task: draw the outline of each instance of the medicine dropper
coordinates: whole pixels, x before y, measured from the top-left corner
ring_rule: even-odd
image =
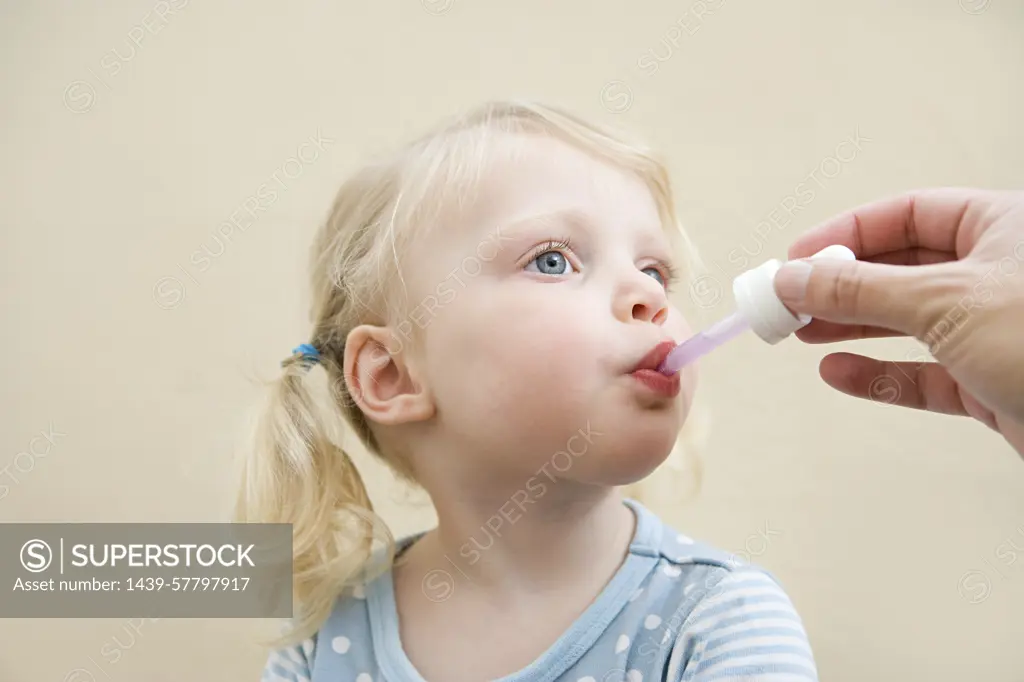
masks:
[[[755,268],[745,271],[734,279],[733,290],[737,311],[675,347],[668,355],[657,370],[669,376],[749,329],[764,341],[773,345],[781,341],[797,330],[809,324],[812,318],[806,315],[796,316],[786,308],[775,292],[773,279],[783,263],[775,258]],[[809,260],[824,259],[855,260],[855,255],[848,247],[841,245],[832,245],[811,256]]]

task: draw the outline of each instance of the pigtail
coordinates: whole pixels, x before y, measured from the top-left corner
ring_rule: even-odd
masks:
[[[377,538],[390,554],[394,543],[386,527],[375,514],[365,485],[352,459],[329,435],[337,432],[343,418],[335,406],[317,404],[310,386],[309,364],[302,356],[293,356],[282,363],[283,373],[271,386],[253,434],[253,445],[242,465],[240,492],[236,502],[235,521],[243,523],[292,523],[293,532],[293,620],[290,628],[275,645],[288,645],[309,637],[329,614],[338,596],[350,585],[366,583]]]

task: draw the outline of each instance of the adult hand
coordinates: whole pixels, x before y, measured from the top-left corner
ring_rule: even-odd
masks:
[[[852,249],[859,261],[798,261],[785,264],[775,278],[776,291],[790,309],[816,318],[796,335],[808,343],[903,335],[918,338],[937,362],[922,362],[925,353],[892,363],[849,353],[835,353],[823,358],[819,372],[828,385],[848,394],[936,412],[971,416],[999,432],[1024,456],[1024,192],[932,188],[866,204],[832,218],[801,236],[788,251],[791,259],[804,259],[831,244],[842,244]]]

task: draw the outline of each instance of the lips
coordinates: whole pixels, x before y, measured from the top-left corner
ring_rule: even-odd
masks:
[[[668,377],[657,370],[676,344],[671,341],[664,341],[653,348],[634,368],[630,373],[637,381],[637,385],[645,392],[651,392],[667,398],[675,398],[681,390],[681,381],[679,373],[674,373]]]
[[[631,371],[631,374],[641,370],[657,370],[671,351],[677,345],[673,341],[667,340],[660,343],[647,353],[643,358]]]

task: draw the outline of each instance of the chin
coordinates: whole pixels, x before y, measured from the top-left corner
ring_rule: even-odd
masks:
[[[665,462],[670,454],[675,443],[678,434],[666,433],[624,433],[614,440],[607,438],[600,449],[595,448],[592,458],[588,457],[586,473],[591,482],[602,485],[619,486],[628,485],[644,479]]]

